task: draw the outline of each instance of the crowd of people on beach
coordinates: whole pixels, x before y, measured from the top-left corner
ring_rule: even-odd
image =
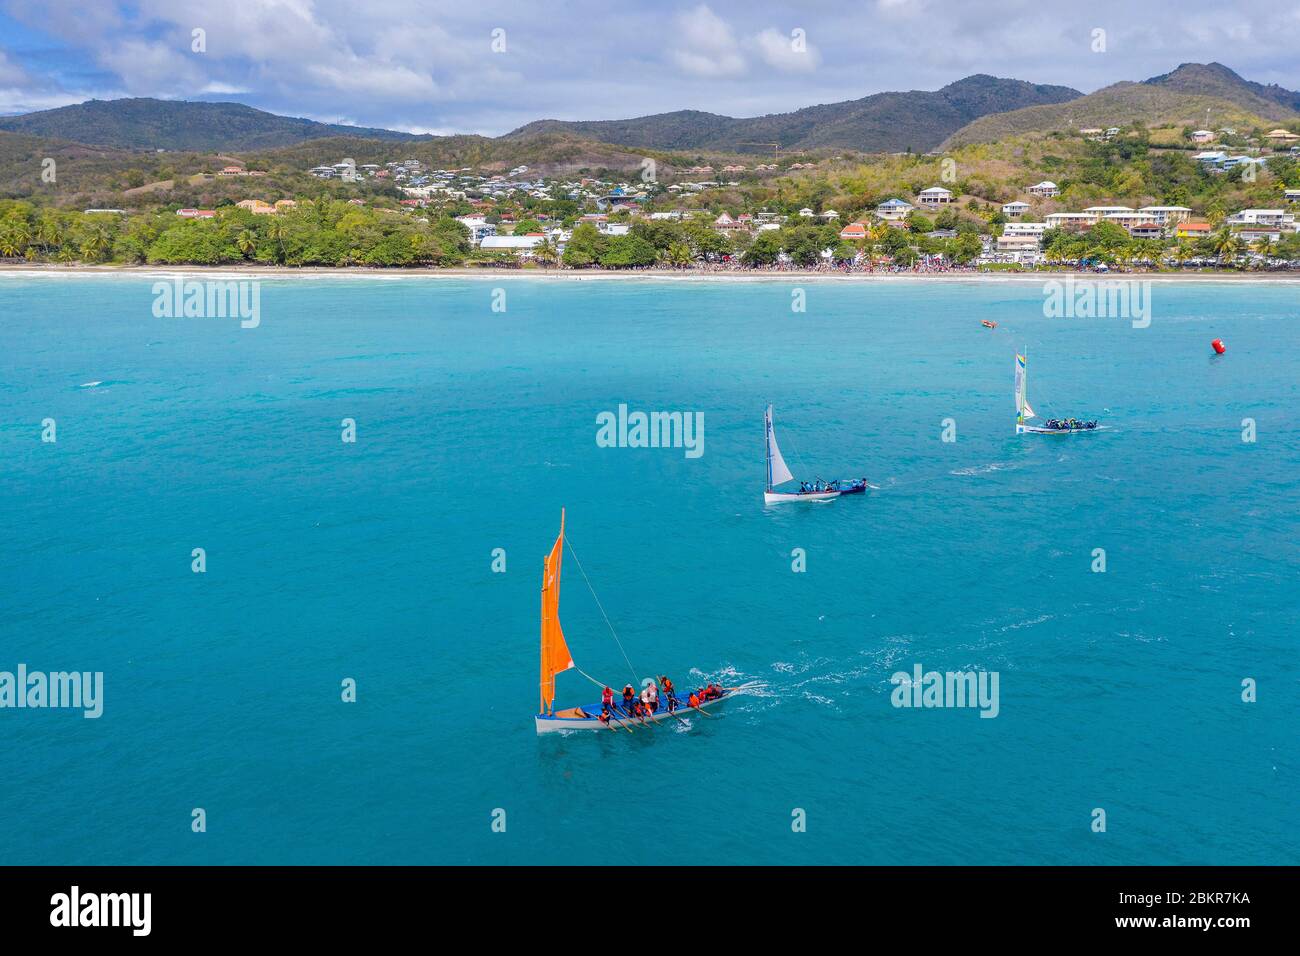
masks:
[[[630,683],[624,686],[620,700],[615,698],[615,693],[609,686],[604,687],[602,695],[600,722],[608,727],[612,720],[620,724],[625,720],[643,723],[654,719],[662,705],[668,714],[673,714],[683,705],[672,682],[666,675],[659,677],[658,685],[649,679],[638,696]],[[685,705],[694,710],[706,702],[720,698],[728,692],[720,685],[711,682],[688,693]]]

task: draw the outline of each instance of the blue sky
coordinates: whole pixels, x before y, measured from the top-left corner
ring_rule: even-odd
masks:
[[[1249,79],[1300,88],[1300,2],[1189,0],[1057,2],[1053,0],[812,0],[724,2],[525,0],[471,3],[436,0],[67,0],[0,0],[0,113],[28,112],[95,98],[130,96],[238,101],[282,114],[423,132],[499,134],[536,118],[614,119],[688,107],[748,117],[890,90],[933,89],[977,71],[1090,91],[1110,83],[1168,72],[1181,62],[1221,61]],[[193,51],[194,30],[203,30],[206,50]],[[1095,30],[1105,30],[1105,51],[1095,51]]]

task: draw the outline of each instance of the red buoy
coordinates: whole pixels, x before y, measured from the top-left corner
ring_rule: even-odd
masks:
[[[1226,347],[1221,339],[1214,339],[1211,344],[1213,349],[1216,353],[1221,355],[1225,353]]]

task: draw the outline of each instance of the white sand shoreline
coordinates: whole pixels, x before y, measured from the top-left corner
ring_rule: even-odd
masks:
[[[555,270],[499,270],[464,268],[430,269],[385,269],[313,267],[295,268],[255,266],[104,266],[29,264],[0,264],[0,278],[123,278],[165,280],[177,278],[226,278],[300,281],[305,279],[368,280],[381,281],[467,279],[497,282],[523,280],[574,282],[583,281],[768,282],[789,283],[793,282],[992,283],[1012,282],[1041,284],[1049,280],[1071,278],[1084,281],[1131,280],[1161,282],[1300,284],[1300,273],[1175,273],[1159,272],[1095,273],[1088,272],[892,273],[843,274],[810,272],[717,272],[662,270],[644,270],[636,272]]]

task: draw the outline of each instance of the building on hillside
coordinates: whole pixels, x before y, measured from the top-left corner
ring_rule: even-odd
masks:
[[[918,200],[921,204],[933,206],[950,204],[955,200],[952,191],[942,187],[934,186],[921,191],[918,195]]]
[[[1162,239],[1165,233],[1164,227],[1158,223],[1152,222],[1138,222],[1132,224],[1127,227],[1131,237],[1135,239]]]
[[[1205,237],[1211,234],[1213,227],[1207,222],[1182,221],[1175,226],[1174,234],[1177,239],[1192,239]]]
[[[996,251],[1000,254],[1012,254],[1035,253],[1039,251],[1041,244],[1041,236],[1029,234],[1012,234],[1004,233],[996,240]]]
[[[1028,211],[1030,207],[1028,203],[1017,200],[1002,205],[1001,210],[1003,215],[1009,218],[1018,218]]]
[[[176,214],[178,217],[190,219],[206,219],[215,218],[216,213],[215,209],[182,208],[177,210]]]
[[[1280,228],[1290,231],[1294,231],[1295,221],[1295,214],[1279,208],[1277,209],[1244,209],[1224,220],[1226,224],[1233,227],[1252,226]]]
[[[1034,185],[1030,186],[1027,190],[1030,194],[1040,198],[1053,198],[1059,196],[1060,190],[1058,186],[1054,182],[1048,181],[1043,181]]]
[[[1041,237],[1048,228],[1048,224],[1044,222],[1018,222],[1006,224],[1003,228],[1003,235],[1029,235]]]
[[[909,203],[900,199],[893,198],[879,204],[876,208],[876,215],[880,218],[887,221],[900,221],[913,211],[914,207]]]
[[[1190,134],[1190,138],[1193,143],[1202,144],[1213,142],[1216,138],[1216,134],[1212,131],[1203,129],[1194,131]]]
[[[1282,145],[1300,142],[1300,135],[1281,128],[1277,128],[1264,135],[1272,144]]]
[[[868,234],[865,225],[859,221],[845,225],[840,231],[839,236],[841,240],[851,241],[864,240]]]
[[[255,199],[246,199],[238,202],[234,205],[245,209],[255,214],[264,215],[274,214],[275,207],[261,200]]]
[[[1156,206],[1152,205],[1139,208],[1138,212],[1145,215],[1152,221],[1162,226],[1174,225],[1189,219],[1192,212],[1191,208],[1180,206]]]
[[[1095,214],[1084,212],[1059,212],[1050,214],[1045,217],[1045,223],[1049,229],[1061,229],[1069,231],[1079,231],[1090,228],[1100,218]]]
[[[1286,189],[1284,192],[1284,198],[1287,203],[1296,203],[1300,202],[1300,189]]]

